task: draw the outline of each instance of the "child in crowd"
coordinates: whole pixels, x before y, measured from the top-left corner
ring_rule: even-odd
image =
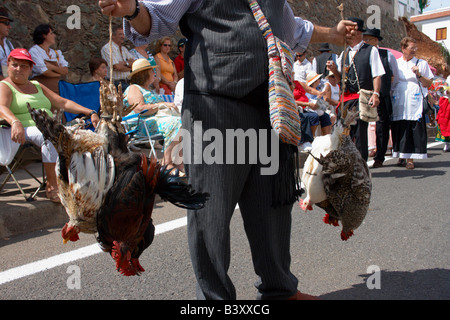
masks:
[[[309,105],[304,108],[304,112],[312,112],[316,113],[319,117],[319,122],[321,126],[321,131],[322,135],[331,134],[331,126],[332,124],[330,116],[326,111],[327,111],[326,103],[322,96],[317,96],[309,93],[305,93],[309,100]],[[308,73],[307,78],[307,85],[314,89],[318,89],[319,84],[321,83],[321,78],[320,80],[321,75],[313,71]]]

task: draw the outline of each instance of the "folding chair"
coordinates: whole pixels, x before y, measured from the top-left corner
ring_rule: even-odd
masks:
[[[174,95],[161,95],[165,103],[166,102],[174,102]]]
[[[0,187],[0,193],[8,181],[12,178],[21,193],[27,202],[33,201],[39,191],[45,188],[46,182],[43,164],[41,162],[42,170],[42,180],[40,180],[31,172],[25,166],[31,161],[38,160],[42,160],[41,151],[38,147],[31,143],[25,143],[17,149],[11,150],[11,157],[5,160],[0,163],[0,175],[6,170],[7,174]],[[38,187],[32,192],[30,196],[27,196],[23,188],[14,174],[16,173],[18,169],[22,169],[30,175],[34,180],[38,182]],[[5,152],[7,148],[12,148],[8,143],[8,146],[4,143],[5,139],[0,139],[0,150]],[[3,137],[5,132],[3,127],[0,127]]]
[[[141,144],[148,143],[150,146],[149,158],[153,155],[157,160],[157,155],[155,145],[155,143],[159,141],[163,141],[164,139],[163,135],[161,134],[150,135],[147,126],[144,125],[146,135],[141,137],[138,133],[138,127],[142,119],[142,114],[147,113],[147,109],[138,114],[133,114],[122,118],[122,124],[124,127],[129,138],[128,145],[131,147]]]
[[[95,111],[99,113],[100,107],[100,82],[96,81],[84,83],[74,84],[61,80],[60,79],[59,84],[59,90],[60,96],[73,101],[85,107]],[[73,114],[68,112],[64,112],[66,123],[70,122],[76,118],[82,117],[85,115],[81,115]],[[90,122],[90,119],[86,119],[86,129],[95,130]]]

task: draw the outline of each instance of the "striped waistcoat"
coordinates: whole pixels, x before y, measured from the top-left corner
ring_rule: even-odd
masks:
[[[242,98],[268,79],[268,68],[267,45],[249,7],[247,0],[205,0],[196,12],[184,16],[180,23],[181,32],[188,38],[185,54],[185,92],[192,93],[220,95],[235,98]],[[258,2],[269,22],[275,35],[282,39],[282,20],[283,6],[278,0],[259,0]]]

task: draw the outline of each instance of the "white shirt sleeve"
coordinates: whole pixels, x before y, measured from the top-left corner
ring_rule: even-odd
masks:
[[[295,17],[293,12],[289,4],[284,0],[284,6],[282,22],[283,20],[283,30],[284,40],[291,48],[295,52],[302,52],[306,50],[311,40],[312,35],[314,30],[314,26],[311,21],[304,20],[299,17]]]
[[[172,35],[176,32],[179,22],[185,13],[194,12],[198,9],[202,2],[202,0],[171,0],[149,1],[147,0],[140,3],[145,7],[140,9],[143,10],[147,9],[151,17],[152,24],[150,34],[148,35],[142,35],[137,32],[125,18],[124,21],[124,30],[125,36],[137,46],[143,45],[147,44],[164,36]]]
[[[174,103],[178,109],[180,113],[182,108],[184,93],[184,78],[182,78],[177,84],[175,90],[174,99]]]
[[[179,22],[185,13],[194,12],[201,6],[203,0],[172,0],[148,1],[140,2],[148,11],[152,18],[152,23],[151,30],[149,35],[142,35],[137,32],[125,18],[124,21],[124,28],[125,36],[137,46],[143,45],[167,35],[171,35],[176,32]],[[305,51],[307,48],[311,39],[314,28],[313,23],[294,16],[293,12],[286,0],[284,0],[283,17],[283,29],[284,41],[290,46],[293,51]]]
[[[421,59],[419,63],[419,70],[421,75],[429,79],[433,79],[434,76],[431,70],[427,61]]]
[[[396,59],[394,55],[388,49],[388,58],[389,66],[390,68],[395,82],[395,80],[398,76],[398,64]]]
[[[42,74],[46,71],[48,70],[48,69],[44,61],[45,58],[43,54],[45,51],[41,49],[38,45],[35,45],[29,49],[29,52],[32,57],[32,58],[35,63],[32,70],[32,77],[34,77]]]
[[[378,50],[376,47],[372,47],[372,48],[370,56],[370,60],[372,76],[374,78],[379,76],[383,76],[385,74],[385,70],[382,63]]]

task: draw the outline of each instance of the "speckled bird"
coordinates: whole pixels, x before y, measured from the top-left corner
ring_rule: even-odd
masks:
[[[347,120],[337,124],[332,134],[321,137],[313,142],[313,147],[305,164],[302,179],[307,196],[300,200],[300,205],[303,210],[312,210],[312,205],[316,205],[327,212],[323,219],[325,223],[337,226],[342,222],[341,239],[345,241],[353,235],[355,229],[361,225],[368,211],[372,190],[371,174],[368,167],[348,134],[347,128],[356,115],[355,113],[348,114]]]

